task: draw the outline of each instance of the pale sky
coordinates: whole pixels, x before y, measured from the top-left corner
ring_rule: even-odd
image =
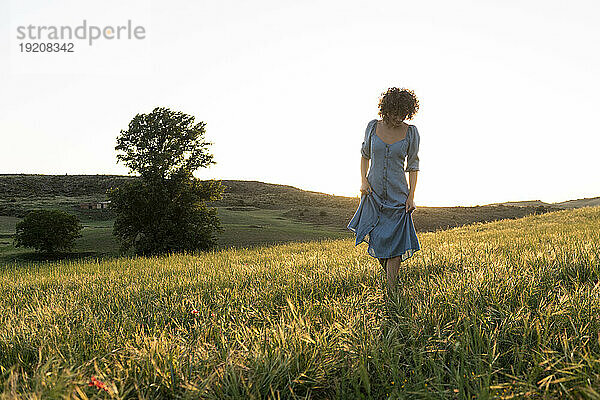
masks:
[[[600,196],[599,162],[600,56],[600,4],[597,0],[581,1],[454,1],[178,0],[172,1],[0,0],[0,173],[85,174],[127,174],[127,168],[116,162],[115,139],[137,113],[147,113],[159,105],[190,114],[206,124],[206,138],[217,163],[194,174],[199,178],[255,180],[346,196],[360,195],[360,147],[368,121],[377,117],[379,95],[391,86],[414,89],[421,106],[413,121],[421,134],[420,170],[415,198],[417,206],[471,205],[495,202],[538,199],[549,202]],[[20,53],[20,44],[36,40],[17,40],[17,26],[80,26],[84,21],[100,27],[131,24],[145,28],[144,39],[96,40],[91,46],[84,40],[74,40],[74,53]]]

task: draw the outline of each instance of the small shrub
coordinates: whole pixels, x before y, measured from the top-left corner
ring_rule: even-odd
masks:
[[[76,238],[81,237],[81,233],[82,227],[77,217],[60,210],[36,210],[28,212],[24,219],[16,224],[16,233],[14,236],[14,243],[15,247],[28,247],[36,249],[38,252],[53,253],[60,251],[68,252],[72,250]]]

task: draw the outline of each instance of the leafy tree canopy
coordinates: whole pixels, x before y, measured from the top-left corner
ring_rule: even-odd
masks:
[[[132,172],[138,173],[144,177],[168,178],[177,173],[192,173],[200,167],[205,167],[215,163],[212,154],[208,153],[207,146],[213,143],[204,141],[205,122],[194,123],[196,117],[162,107],[156,107],[150,114],[137,114],[131,121],[127,130],[123,130],[117,140],[116,150],[124,152],[117,155],[117,159],[130,168]]]

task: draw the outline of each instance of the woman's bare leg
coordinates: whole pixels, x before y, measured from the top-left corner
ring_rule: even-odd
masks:
[[[391,291],[396,292],[397,290],[397,280],[399,267],[400,267],[401,258],[402,257],[398,256],[387,259],[386,267],[388,291],[391,292]]]

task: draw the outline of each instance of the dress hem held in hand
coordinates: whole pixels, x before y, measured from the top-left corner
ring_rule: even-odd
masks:
[[[368,244],[367,253],[375,258],[390,258],[400,256],[402,262],[413,256],[416,251],[420,250],[420,244],[417,237],[412,218],[412,212],[407,213],[405,205],[395,206],[383,204],[377,195],[372,191],[362,195],[359,207],[347,227],[356,234],[355,247],[363,242]]]

